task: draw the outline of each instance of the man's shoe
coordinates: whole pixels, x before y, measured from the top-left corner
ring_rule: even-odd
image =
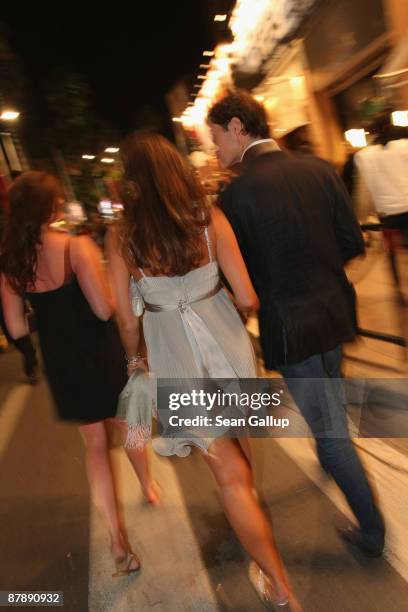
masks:
[[[353,527],[344,528],[338,529],[339,534],[342,539],[347,543],[359,549],[360,552],[366,556],[371,558],[380,557],[383,551],[383,545],[377,546],[371,544],[364,540],[360,532],[357,528]]]

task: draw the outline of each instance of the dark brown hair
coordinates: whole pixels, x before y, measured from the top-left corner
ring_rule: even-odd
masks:
[[[270,134],[265,109],[258,101],[245,91],[241,90],[230,91],[213,105],[209,111],[207,120],[213,123],[220,125],[226,130],[232,118],[237,117],[242,123],[246,133],[255,138],[269,138]]]
[[[120,234],[121,238],[121,252],[128,265],[149,269],[155,275],[162,273],[174,275],[183,275],[200,264],[203,245],[202,236],[203,228],[208,225],[210,215],[204,192],[192,168],[172,144],[159,134],[146,132],[136,132],[126,138],[121,147],[121,154],[124,167],[123,199],[124,203],[124,218]]]
[[[25,173],[15,180],[8,193],[9,201],[9,214],[1,246],[0,265],[0,271],[5,275],[13,290],[22,295],[27,288],[32,287],[36,279],[37,256],[37,249],[41,242],[41,233],[42,225],[50,221],[57,208],[57,199],[62,196],[62,190],[56,178],[44,172],[29,171]]]

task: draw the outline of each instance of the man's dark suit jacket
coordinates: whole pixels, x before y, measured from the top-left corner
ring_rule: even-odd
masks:
[[[343,263],[364,252],[364,243],[360,229],[352,210],[347,192],[339,176],[328,162],[307,154],[295,154],[273,150],[268,141],[250,147],[245,154],[242,174],[229,185],[220,197],[220,205],[233,227],[261,304],[259,314],[260,338],[266,367],[272,369],[284,365],[298,363],[313,355],[328,351],[355,337],[355,305],[354,292],[343,270]]]

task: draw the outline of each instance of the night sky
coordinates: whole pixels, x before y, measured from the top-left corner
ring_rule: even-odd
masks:
[[[168,121],[164,95],[177,79],[184,76],[193,77],[197,74],[203,50],[214,47],[217,35],[217,26],[213,21],[214,15],[233,5],[234,1],[214,0],[164,1],[160,2],[151,0],[147,2],[134,2],[126,10],[123,3],[102,5],[84,4],[84,9],[89,6],[93,15],[88,17],[80,6],[54,2],[49,9],[42,8],[36,11],[18,3],[7,9],[2,9],[0,21],[3,25],[13,52],[22,59],[22,67],[29,84],[29,92],[36,91],[40,82],[56,71],[78,72],[91,89],[95,115],[123,133],[135,128],[135,120],[141,109],[148,107],[159,113]]]

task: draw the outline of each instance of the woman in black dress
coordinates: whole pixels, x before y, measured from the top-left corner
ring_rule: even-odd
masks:
[[[59,184],[52,176],[41,172],[27,172],[14,183],[10,191],[10,216],[1,252],[1,293],[6,323],[11,336],[16,339],[27,337],[28,332],[24,309],[24,298],[29,300],[34,310],[46,373],[59,417],[64,420],[77,423],[85,442],[88,476],[95,501],[105,520],[111,536],[111,550],[117,566],[116,576],[139,570],[140,562],[136,555],[132,553],[120,528],[109,456],[109,450],[106,420],[115,416],[119,394],[127,380],[122,348],[112,318],[112,305],[100,251],[88,236],[72,237],[66,233],[54,231],[50,226],[62,213],[63,201]],[[148,501],[157,502],[157,497],[149,472],[145,451],[133,449],[128,452]]]

